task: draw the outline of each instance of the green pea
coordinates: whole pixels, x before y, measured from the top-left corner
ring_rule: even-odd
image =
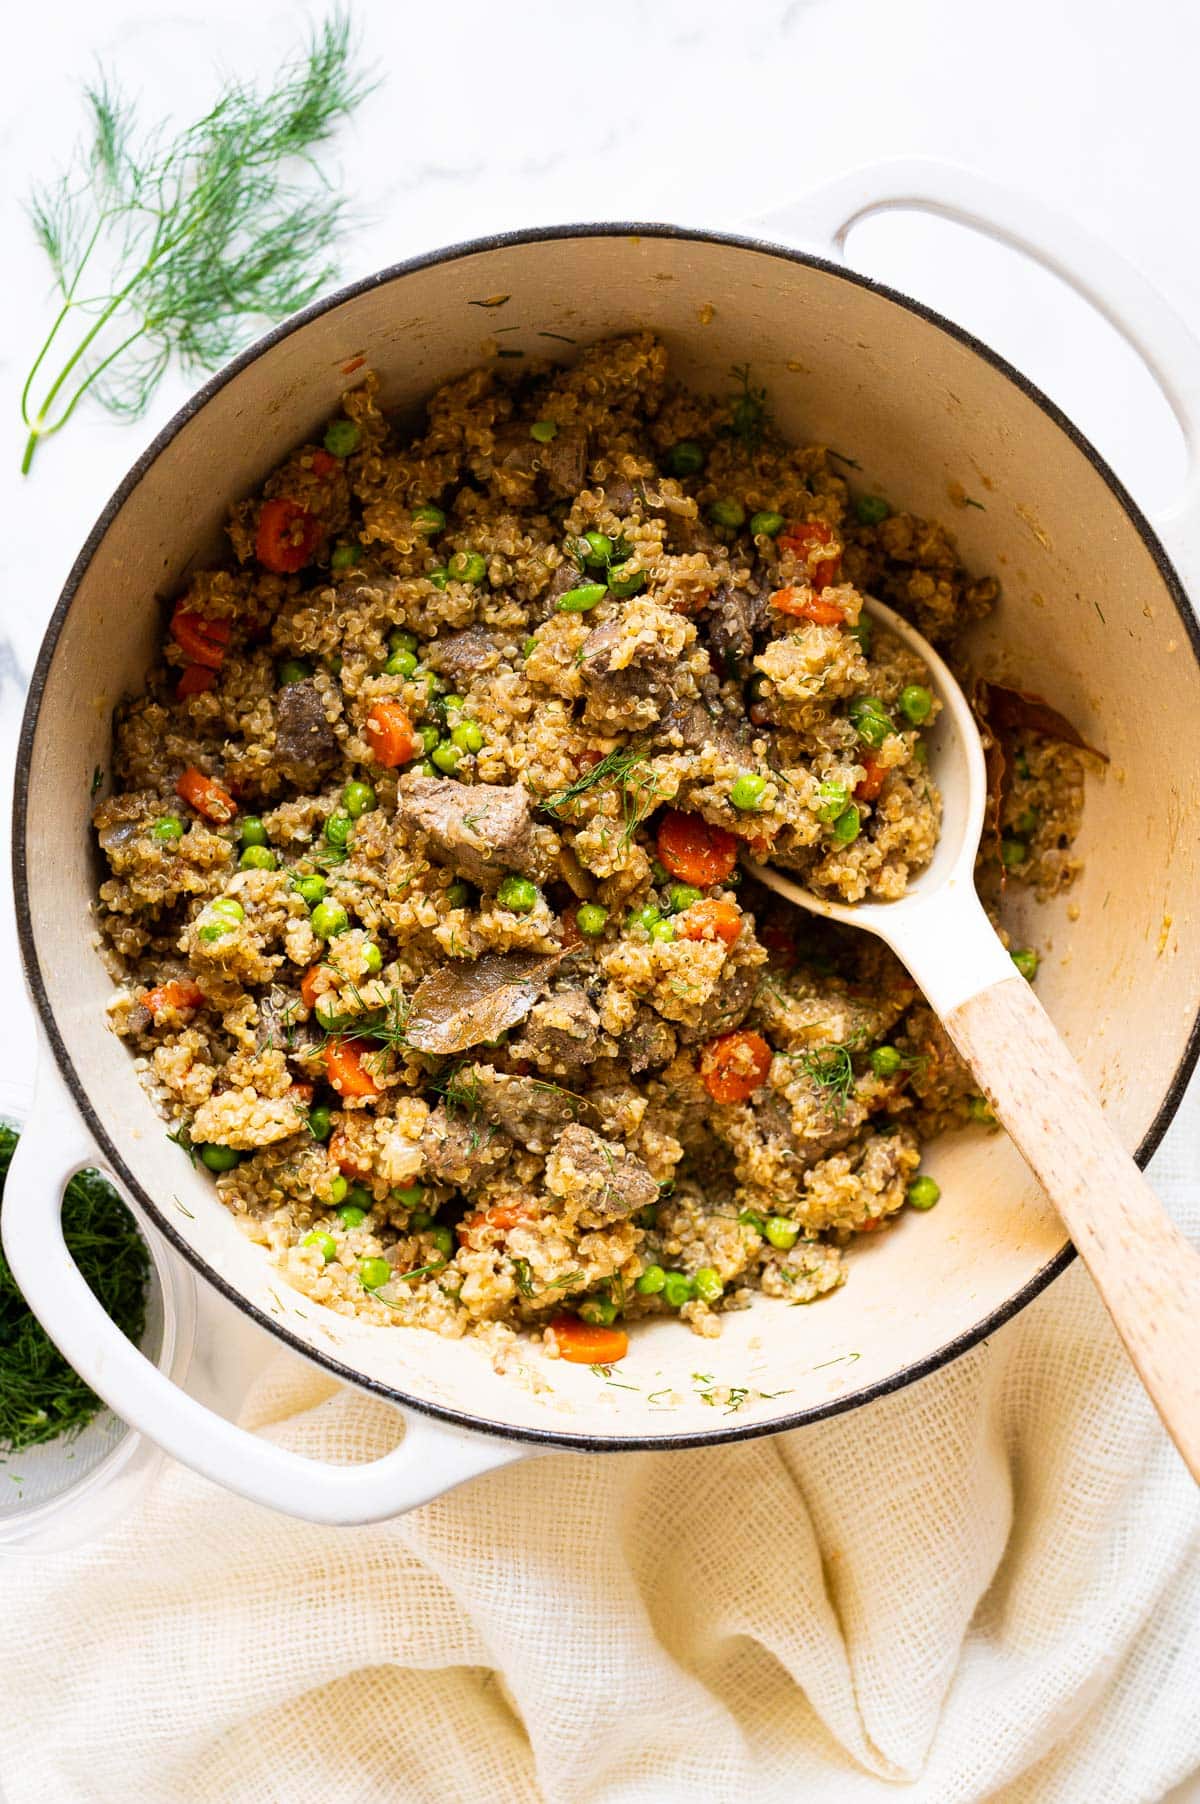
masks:
[[[433,763],[431,759],[427,758],[419,761],[410,767],[415,773],[428,778],[436,778],[441,774],[438,768]]]
[[[446,588],[450,578],[450,572],[447,566],[441,566],[427,572],[427,578],[435,588],[442,590]]]
[[[522,657],[527,660],[536,650],[538,645],[538,639],[531,635],[524,640],[522,647]]]
[[[378,974],[382,967],[382,954],[378,945],[369,940],[363,949],[363,960],[369,974]]]
[[[337,1255],[337,1244],[333,1237],[325,1231],[314,1230],[303,1238],[301,1245],[307,1247],[315,1247],[320,1251],[323,1261],[327,1264],[333,1261]]]
[[[226,921],[220,921],[200,926],[197,931],[199,940],[204,943],[210,944],[215,942],[232,932],[232,925]]]
[[[761,1214],[750,1210],[739,1211],[738,1220],[739,1224],[750,1226],[761,1235],[765,1235],[766,1225],[765,1219]]]
[[[474,585],[483,581],[487,571],[487,560],[478,552],[466,552],[460,551],[453,554],[448,561],[447,570],[450,577],[465,584]]]
[[[392,652],[405,651],[416,653],[419,647],[419,640],[414,633],[406,629],[394,629],[389,636],[389,648]]]
[[[358,563],[362,550],[361,546],[356,543],[337,545],[331,554],[330,563],[331,570],[337,571],[352,568]]]
[[[466,702],[464,697],[456,693],[449,693],[444,696],[441,705],[443,713],[449,718],[459,715],[466,709]]]
[[[1019,834],[1026,836],[1033,834],[1036,830],[1039,823],[1039,814],[1037,809],[1031,805],[1022,810],[1015,823],[1016,829]]]
[[[603,933],[608,917],[608,909],[599,904],[585,903],[579,907],[576,917],[576,924],[580,933],[587,937],[598,937]]]
[[[624,576],[620,573],[628,568],[626,563],[617,568],[610,568],[608,578],[609,593],[615,598],[622,599],[638,594],[645,588],[647,578],[644,571],[636,569]]]
[[[713,525],[730,530],[737,530],[745,523],[746,517],[744,506],[732,498],[721,498],[711,504],[708,511],[708,516]]]
[[[413,510],[412,521],[417,530],[424,534],[434,534],[442,531],[446,524],[446,516],[443,510],[432,504],[420,504]]]
[[[374,809],[377,804],[376,792],[370,784],[353,779],[345,785],[342,794],[342,801],[346,811],[351,819],[358,819],[365,813]]]
[[[644,1295],[656,1295],[663,1290],[666,1280],[666,1272],[660,1265],[652,1264],[644,1269],[635,1283],[635,1288],[638,1293]]]
[[[380,1255],[362,1260],[359,1267],[359,1277],[365,1289],[374,1290],[388,1283],[392,1276],[392,1268],[388,1260]]]
[[[899,1051],[891,1045],[882,1045],[871,1052],[869,1061],[874,1074],[882,1078],[887,1078],[895,1075],[903,1066],[903,1058]]]
[[[899,711],[912,726],[920,725],[929,717],[933,704],[933,695],[927,687],[917,684],[909,684],[902,689],[898,702]]]
[[[319,903],[313,910],[310,918],[314,934],[323,939],[330,939],[346,931],[349,925],[349,918],[346,910],[341,904],[334,901],[326,900]]]
[[[650,931],[653,940],[667,944],[675,939],[675,929],[673,923],[667,919],[660,919],[654,923]]]
[[[873,634],[873,623],[871,617],[863,614],[855,625],[846,628],[847,636],[854,638],[858,642],[864,657],[869,657],[871,651]]]
[[[706,455],[702,447],[698,442],[685,440],[677,443],[668,450],[664,460],[669,473],[679,478],[698,474],[705,467]]]
[[[313,674],[313,666],[303,659],[292,658],[280,662],[277,673],[279,687],[285,687],[308,680]]]
[[[324,837],[328,845],[335,848],[342,848],[346,846],[352,830],[352,821],[350,815],[342,810],[336,810],[327,817],[324,827]]]
[[[530,427],[530,436],[536,441],[543,444],[547,444],[553,441],[557,435],[559,429],[557,423],[552,420],[547,419],[534,422]]]
[[[702,891],[697,887],[680,883],[673,883],[668,890],[668,902],[671,913],[676,914],[682,912],[691,907],[702,899]]]
[[[877,525],[890,516],[892,510],[888,502],[881,497],[868,495],[860,495],[855,498],[854,509],[858,520],[865,525]]]
[[[448,905],[454,909],[463,908],[469,904],[471,896],[470,886],[464,880],[456,880],[445,890],[445,899]]]
[[[214,1173],[228,1172],[237,1166],[241,1158],[240,1152],[226,1145],[211,1143],[200,1146],[197,1150],[202,1163]]]
[[[373,1197],[370,1191],[361,1183],[356,1182],[349,1184],[345,1197],[346,1203],[366,1211],[373,1206]]]
[[[413,676],[419,666],[416,654],[410,651],[401,650],[390,655],[383,667],[385,674],[402,677],[407,680]]]
[[[348,1183],[345,1177],[340,1173],[336,1173],[329,1179],[329,1187],[331,1199],[335,1206],[344,1201],[348,1191]]]
[[[785,523],[785,517],[778,512],[768,511],[758,511],[751,515],[749,523],[750,531],[755,537],[760,536],[776,537]]]
[[[736,809],[746,812],[758,811],[762,806],[768,780],[758,773],[747,773],[739,776],[732,785],[729,791],[730,802]]]
[[[431,753],[439,743],[441,736],[439,728],[431,723],[423,726],[419,729],[418,733],[423,749],[427,755]]]
[[[923,740],[918,740],[913,748],[912,756],[915,763],[923,767],[928,764],[928,748]]]
[[[463,755],[460,749],[450,741],[440,741],[430,754],[430,760],[436,769],[448,775],[453,775],[458,768]]]
[[[1029,856],[1029,849],[1027,843],[1020,839],[1006,836],[1001,841],[1001,860],[1004,866],[1010,869],[1018,867],[1026,862]]]
[[[314,1139],[321,1142],[328,1138],[332,1127],[330,1106],[323,1104],[317,1104],[309,1109],[307,1119],[308,1130]]]
[[[412,1232],[424,1232],[434,1225],[434,1216],[428,1211],[421,1208],[410,1212],[408,1227]]]
[[[849,799],[849,788],[844,782],[834,779],[825,779],[818,786],[816,797],[818,803],[817,816],[824,824],[833,825],[845,810]]]
[[[408,1185],[395,1188],[391,1193],[391,1198],[400,1205],[411,1209],[416,1208],[422,1201],[425,1195],[425,1188],[419,1181]]]
[[[651,875],[653,883],[657,886],[665,886],[669,881],[670,874],[662,863],[654,857],[651,861]]]
[[[340,1206],[337,1211],[344,1227],[351,1229],[361,1226],[366,1218],[367,1211],[362,1207],[356,1204],[347,1203]]]
[[[294,877],[292,886],[310,908],[323,900],[326,894],[327,886],[325,879],[318,874]]]
[[[652,903],[648,903],[630,911],[626,918],[626,927],[631,928],[639,926],[650,932],[661,917],[660,910]]]
[[[252,845],[246,847],[242,852],[239,859],[239,868],[273,870],[278,867],[278,860],[274,851],[264,846]]]
[[[484,735],[478,724],[473,720],[462,720],[452,728],[451,737],[453,743],[466,753],[479,753],[484,743]]]
[[[967,1105],[968,1115],[971,1120],[984,1125],[995,1125],[996,1118],[986,1098],[980,1094],[969,1097]]]
[[[441,1254],[444,1260],[448,1260],[455,1251],[455,1241],[453,1232],[450,1227],[438,1224],[428,1230],[429,1237],[437,1251]]]
[[[693,1299],[694,1293],[692,1283],[683,1273],[676,1271],[668,1271],[665,1275],[662,1291],[664,1301],[672,1308],[679,1309]]]
[[[788,1218],[772,1215],[765,1221],[764,1232],[765,1238],[775,1248],[786,1251],[793,1247],[799,1237],[799,1225]]]
[[[500,905],[516,913],[529,913],[535,908],[539,899],[539,892],[534,883],[528,879],[520,876],[510,875],[503,880],[497,891],[497,900]]]
[[[833,824],[833,837],[838,843],[845,844],[853,843],[859,835],[861,828],[861,815],[856,805],[850,804],[836,819]]]
[[[344,458],[349,455],[358,447],[361,437],[360,427],[353,421],[346,419],[339,419],[332,422],[327,429],[323,439],[324,448],[332,455],[339,458]]]
[[[615,1320],[618,1312],[615,1304],[607,1298],[595,1297],[584,1301],[579,1308],[580,1318],[591,1325],[608,1326]]]
[[[607,535],[594,530],[584,534],[583,542],[586,547],[584,554],[584,563],[598,567],[605,567],[610,563],[614,550],[614,541]]]
[[[231,897],[219,897],[210,904],[210,912],[220,918],[226,919],[234,923],[239,923],[245,919],[245,911],[241,903]]]
[[[694,1275],[693,1282],[697,1297],[706,1303],[711,1304],[719,1300],[723,1294],[724,1286],[715,1268],[702,1266]]]
[[[239,823],[239,838],[242,846],[258,847],[265,846],[270,842],[266,827],[260,818],[255,816],[244,816]]]
[[[1040,962],[1038,953],[1033,948],[1024,948],[1012,952],[1011,958],[1019,973],[1031,983],[1036,977]]]
[[[179,840],[184,832],[184,826],[179,818],[171,815],[158,818],[150,828],[151,836],[160,841],[166,842]]]
[[[591,610],[602,600],[607,592],[607,585],[598,583],[579,585],[567,591],[559,597],[556,605],[558,611],[583,613]]]
[[[893,730],[892,723],[878,698],[874,697],[857,698],[849,706],[848,717],[855,727],[859,738],[872,749],[879,749]]]
[[[909,1206],[922,1212],[932,1208],[940,1198],[940,1187],[934,1179],[926,1175],[919,1175],[907,1186],[906,1197]]]

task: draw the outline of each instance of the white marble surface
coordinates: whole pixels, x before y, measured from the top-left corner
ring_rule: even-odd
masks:
[[[737,227],[830,177],[879,157],[944,156],[1040,196],[1120,246],[1200,326],[1200,265],[1195,230],[1194,93],[1200,18],[1186,0],[1147,0],[1135,13],[1115,0],[1009,0],[1002,8],[954,0],[835,0],[609,0],[604,6],[535,0],[504,7],[468,0],[427,8],[359,0],[366,49],[386,78],[338,152],[363,220],[344,249],[347,278],[420,250],[498,229],[567,220],[654,219]],[[0,441],[0,797],[6,840],[10,777],[23,690],[48,615],[77,548],[122,473],[195,384],[172,373],[146,419],[128,426],[84,410],[22,481],[17,406],[22,376],[49,318],[46,273],[21,208],[31,182],[50,173],[78,131],[80,88],[101,58],[150,112],[196,110],[210,94],[214,64],[266,73],[300,26],[296,9],[241,0],[155,6],[148,0],[50,0],[10,10],[6,25],[9,77],[0,106],[5,331],[0,336],[0,382],[7,433]],[[1010,256],[948,227],[909,220],[871,224],[854,240],[854,259],[977,328],[1040,381],[1096,439],[1147,506],[1169,502],[1181,468],[1178,439],[1134,360],[1048,278],[1029,279]],[[7,1003],[0,1053],[0,1087],[26,1083],[36,1047],[11,932],[0,932],[0,980]],[[210,1336],[226,1347],[225,1378],[253,1356],[223,1318]]]

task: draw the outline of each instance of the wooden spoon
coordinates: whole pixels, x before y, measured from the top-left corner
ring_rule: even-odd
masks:
[[[869,597],[866,611],[922,658],[944,707],[928,737],[930,767],[943,797],[943,832],[932,860],[897,902],[848,905],[825,899],[769,866],[748,866],[761,883],[809,911],[874,932],[890,946],[915,978],[1005,1128],[1059,1212],[1105,1303],[1137,1371],[1192,1475],[1200,1483],[1200,1255],[1181,1234],[1108,1124],[1098,1101],[1025,978],[1017,971],[985,914],[974,887],[974,867],[988,800],[985,758],[974,716],[954,676],[926,640],[889,608]]]

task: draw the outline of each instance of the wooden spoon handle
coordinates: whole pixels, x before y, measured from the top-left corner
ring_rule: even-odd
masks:
[[[1143,1383],[1191,1473],[1200,1483],[1200,1255],[1174,1225],[1135,1163],[1113,1134],[1092,1091],[1025,979],[1016,975],[990,986],[944,1015],[945,1025],[999,1118],[1058,1210],[1109,1311]]]

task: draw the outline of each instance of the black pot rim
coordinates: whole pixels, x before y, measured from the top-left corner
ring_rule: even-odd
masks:
[[[967,330],[892,287],[817,255],[745,235],[651,223],[606,222],[534,228],[486,236],[415,256],[339,288],[273,328],[215,374],[183,405],[135,462],[99,516],[71,570],[49,622],[35,666],[24,712],[16,759],[12,851],[18,935],[27,982],[43,1028],[68,1089],[112,1169],[165,1238],[207,1282],[265,1331],[334,1377],[408,1409],[466,1430],[564,1451],[617,1452],[675,1450],[751,1439],[801,1427],[857,1408],[902,1389],[953,1361],[1012,1319],[1066,1269],[1076,1255],[1069,1242],[1005,1303],[923,1358],[861,1390],[760,1423],[720,1426],[702,1432],[601,1437],[497,1422],[411,1396],[358,1371],[304,1342],[211,1269],[140,1185],[92,1105],[53,1015],[41,972],[30,908],[25,847],[28,813],[28,779],[41,701],[62,627],[90,561],[117,513],[157,458],[212,397],[271,348],[313,320],[364,293],[423,269],[502,248],[577,238],[649,238],[722,245],[801,265],[881,296],[932,325],[991,364],[1058,426],[1104,481],[1148,551],[1171,598],[1188,645],[1200,667],[1200,631],[1177,573],[1151,524],[1106,461],[1059,407],[1018,369]],[[1148,1162],[1175,1114],[1200,1054],[1200,1009],[1166,1095],[1135,1155],[1140,1166]]]

